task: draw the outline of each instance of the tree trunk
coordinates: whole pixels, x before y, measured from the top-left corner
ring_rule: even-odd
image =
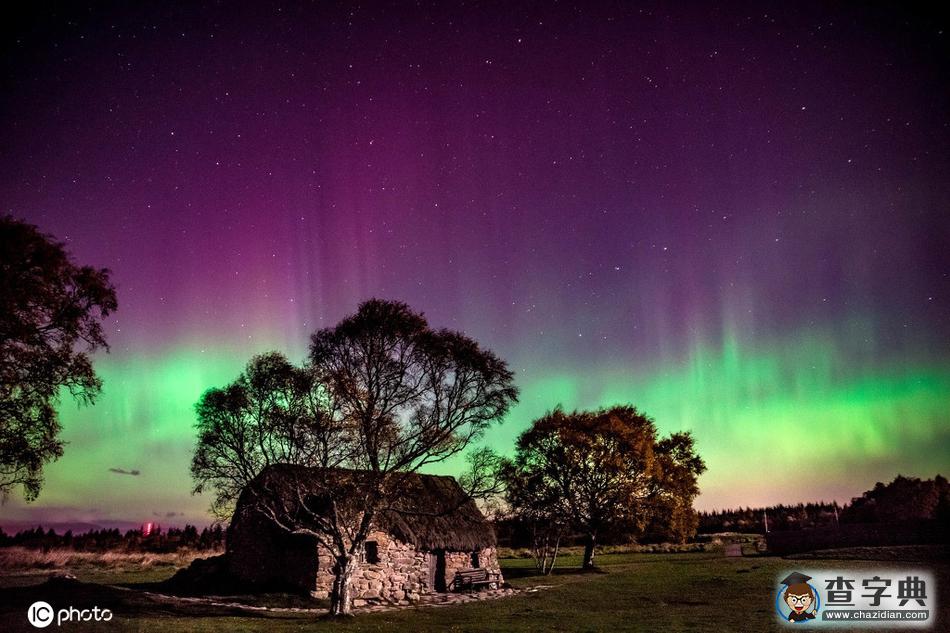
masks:
[[[334,579],[332,587],[330,612],[330,616],[347,616],[352,614],[353,592],[352,579],[357,567],[357,559],[355,555],[348,554],[336,557],[336,564],[334,568]]]
[[[596,535],[592,533],[587,535],[584,552],[583,569],[594,569],[594,551],[596,543]]]
[[[553,554],[551,558],[549,567],[545,573],[545,575],[551,574],[555,565],[559,550],[559,545],[561,537],[560,532],[559,532],[556,538]]]

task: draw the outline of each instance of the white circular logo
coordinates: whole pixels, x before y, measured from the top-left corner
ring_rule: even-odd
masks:
[[[28,620],[35,628],[44,628],[53,622],[54,615],[54,611],[52,607],[49,603],[41,601],[37,601],[30,606],[28,612]]]

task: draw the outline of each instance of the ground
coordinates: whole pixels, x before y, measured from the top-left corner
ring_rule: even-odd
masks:
[[[0,631],[35,630],[25,620],[26,609],[33,601],[44,599],[52,605],[99,606],[115,610],[114,621],[96,625],[72,625],[73,630],[193,632],[286,631],[344,631],[351,633],[378,631],[461,632],[502,631],[509,632],[548,631],[611,632],[626,631],[674,633],[685,631],[713,631],[756,632],[789,630],[774,618],[772,590],[778,574],[799,568],[878,569],[895,566],[893,562],[813,557],[805,561],[763,556],[725,556],[722,551],[671,554],[606,554],[598,557],[599,571],[578,574],[579,557],[571,556],[560,559],[558,573],[547,577],[535,576],[531,559],[502,559],[502,567],[512,586],[531,590],[509,598],[458,605],[362,614],[344,622],[325,621],[312,613],[287,610],[293,608],[317,608],[322,604],[284,596],[245,598],[244,603],[282,607],[281,611],[250,611],[236,608],[147,597],[141,590],[171,575],[175,567],[161,566],[135,571],[91,569],[74,569],[79,580],[95,584],[37,587],[46,577],[35,574],[3,574],[0,607]],[[944,550],[924,554],[924,563],[919,552],[909,551],[911,562],[904,560],[896,566],[928,569],[937,575],[938,624],[950,622],[950,567]],[[124,584],[126,589],[109,589],[97,583]],[[889,553],[891,561],[908,557]]]

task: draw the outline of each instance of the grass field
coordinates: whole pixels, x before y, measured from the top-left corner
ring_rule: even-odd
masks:
[[[502,631],[506,632],[551,631],[605,632],[632,631],[672,633],[687,631],[717,631],[754,632],[790,630],[778,621],[773,610],[773,586],[779,574],[799,568],[882,569],[895,563],[836,559],[797,561],[764,556],[727,558],[716,552],[668,554],[606,554],[599,557],[599,572],[582,574],[575,571],[581,560],[573,555],[561,559],[559,573],[546,577],[535,576],[531,559],[503,559],[502,564],[507,578],[514,587],[537,590],[508,598],[453,606],[414,608],[360,615],[343,622],[322,620],[311,613],[280,611],[251,614],[200,603],[158,602],[143,599],[140,591],[119,590],[84,584],[65,592],[28,585],[45,580],[45,576],[14,575],[3,578],[5,599],[0,601],[0,631],[34,630],[25,620],[26,607],[36,600],[45,600],[54,606],[70,604],[79,607],[96,605],[114,610],[115,620],[97,625],[65,625],[75,630],[193,632],[244,631],[345,631],[349,633],[376,631],[465,632]],[[158,566],[145,570],[77,568],[72,570],[83,582],[134,584],[160,580],[172,573],[173,568]],[[904,562],[898,566],[930,569],[938,577],[938,622],[950,622],[950,603],[946,590],[950,583],[950,567],[945,560],[925,563]]]

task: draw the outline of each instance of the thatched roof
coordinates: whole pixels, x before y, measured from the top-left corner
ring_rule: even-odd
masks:
[[[392,473],[391,477],[392,489],[387,497],[386,509],[379,512],[372,526],[422,550],[472,551],[496,545],[494,529],[486,520],[472,498],[468,497],[453,477],[408,473]],[[343,490],[352,491],[355,497],[373,474],[369,472],[338,469],[331,470],[280,464],[266,467],[241,495],[235,515],[236,519],[247,510],[255,491],[266,491],[269,495],[280,494],[288,507],[293,507],[295,497],[311,495],[319,498],[331,490],[336,494]]]

